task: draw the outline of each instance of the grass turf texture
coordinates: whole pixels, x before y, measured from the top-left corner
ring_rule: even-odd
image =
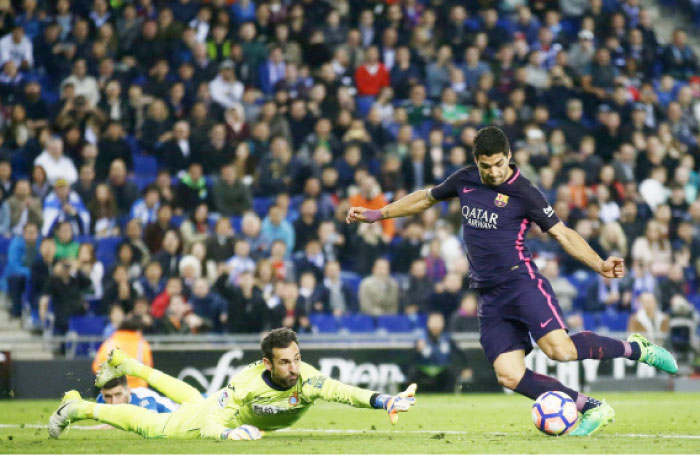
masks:
[[[421,395],[419,390],[416,405],[409,413],[401,413],[398,425],[391,427],[386,413],[319,402],[290,430],[270,433],[258,442],[219,442],[200,440],[146,440],[135,434],[117,430],[91,431],[72,428],[58,440],[49,440],[47,429],[43,427],[59,401],[0,401],[0,424],[25,424],[24,428],[0,426],[0,453],[92,453],[166,454],[173,453],[205,454],[210,453],[274,453],[278,454],[319,453],[385,454],[392,453],[530,453],[563,454],[586,453],[663,454],[700,453],[700,394],[648,393],[622,393],[597,395],[607,399],[616,410],[616,421],[591,437],[547,437],[533,427],[530,416],[531,401],[515,395]],[[83,421],[73,425],[93,425],[94,421]]]

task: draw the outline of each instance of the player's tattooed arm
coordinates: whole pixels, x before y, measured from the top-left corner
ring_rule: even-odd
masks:
[[[408,216],[421,213],[438,202],[432,195],[430,189],[425,190],[418,190],[378,210],[369,210],[365,208],[357,207],[351,207],[345,220],[347,223],[358,222],[367,222],[372,223],[384,219]]]

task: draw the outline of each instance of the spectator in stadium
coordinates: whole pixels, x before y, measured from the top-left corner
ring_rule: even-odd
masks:
[[[40,200],[32,196],[30,184],[27,179],[19,179],[15,183],[12,193],[2,204],[3,208],[3,213],[9,216],[0,223],[0,233],[6,236],[11,234],[15,235],[19,235],[23,233],[24,225],[29,222],[33,223],[40,227],[42,226],[43,220],[41,205]]]
[[[130,146],[124,138],[125,134],[121,122],[116,120],[112,120],[107,123],[106,128],[98,143],[99,159],[96,163],[95,171],[98,180],[104,180],[107,176],[114,160],[119,159],[123,161],[128,171],[132,171],[133,167],[132,152]]]
[[[359,289],[359,308],[362,313],[374,316],[385,314],[396,314],[399,309],[399,287],[397,281],[390,276],[390,265],[388,260],[384,258],[379,258],[374,263],[372,270],[372,274],[361,281]]]
[[[313,271],[307,270],[301,272],[299,278],[299,294],[304,308],[308,314],[322,313],[326,314],[330,313],[330,309],[326,308],[322,299],[323,297],[323,293],[321,287],[317,283],[316,276]]]
[[[191,251],[192,245],[197,242],[205,242],[209,237],[211,233],[209,226],[209,215],[207,203],[199,203],[191,213],[189,218],[182,222],[180,226],[180,233],[183,243],[183,252],[187,254]]]
[[[132,219],[137,219],[143,227],[156,221],[158,210],[160,206],[160,196],[158,188],[154,185],[147,186],[143,192],[143,197],[135,201],[131,208],[129,217]]]
[[[158,261],[161,265],[164,277],[170,277],[177,274],[178,270],[178,266],[181,256],[181,243],[180,238],[176,230],[170,229],[165,232],[162,243],[161,249],[153,255],[153,260]]]
[[[134,254],[134,258],[143,268],[150,261],[150,252],[144,241],[142,236],[143,230],[140,222],[136,219],[131,219],[126,223],[125,232],[125,239],[131,244]]]
[[[98,182],[96,180],[94,165],[87,163],[85,163],[80,166],[78,179],[71,187],[72,190],[77,193],[80,198],[83,202],[90,202],[95,193]]]
[[[21,24],[17,23],[12,28],[11,32],[4,36],[0,40],[0,65],[4,65],[7,61],[12,61],[17,67],[23,71],[29,70],[34,66],[33,45],[31,39],[34,37],[29,37],[25,34],[25,30]]]
[[[662,59],[665,71],[676,79],[685,80],[694,75],[697,70],[697,57],[691,48],[687,43],[687,32],[680,28],[678,28],[673,31],[671,43],[663,50]]]
[[[478,320],[477,316],[478,306],[478,302],[476,294],[470,292],[465,294],[464,294],[460,302],[460,306],[456,312],[452,316],[450,323],[450,331],[454,333],[459,332],[478,332]]]
[[[443,315],[439,312],[434,312],[429,315],[424,334],[415,342],[415,349],[414,372],[410,378],[410,382],[420,382],[421,389],[431,392],[455,392],[458,373],[466,367],[465,358],[463,353],[445,330],[445,321]]]
[[[124,240],[119,243],[116,248],[116,262],[115,266],[122,266],[126,269],[127,275],[130,280],[138,278],[142,273],[142,268],[135,255],[134,249],[130,242]]]
[[[96,186],[95,193],[87,207],[90,214],[91,229],[89,233],[95,235],[95,237],[100,238],[115,236],[119,235],[119,228],[117,220],[118,212],[116,199],[109,185],[103,183]]]
[[[79,247],[77,259],[79,263],[79,269],[91,280],[91,285],[86,291],[85,299],[89,300],[98,300],[102,299],[103,293],[103,286],[104,266],[102,262],[96,259],[94,245],[90,243],[81,243]]]
[[[213,330],[218,332],[222,331],[226,320],[227,305],[223,298],[216,293],[210,290],[209,284],[205,278],[197,278],[194,282],[190,299],[190,303],[192,307],[192,312],[203,321],[208,323]]]
[[[46,322],[48,315],[48,307],[51,302],[54,318],[54,333],[58,335],[64,335],[68,329],[68,324],[71,317],[83,315],[87,309],[87,304],[84,299],[83,291],[91,285],[90,279],[85,276],[78,268],[78,262],[74,260],[63,259],[55,263],[50,277],[43,290],[39,303],[39,316],[41,322]]]
[[[357,68],[355,75],[355,79],[358,95],[365,96],[376,97],[379,93],[380,89],[390,85],[390,76],[389,72],[379,58],[379,49],[375,46],[369,46],[365,52],[365,59],[363,64]]]
[[[685,279],[682,265],[678,263],[673,263],[670,268],[667,277],[661,279],[659,286],[659,295],[661,311],[668,313],[670,311],[672,298],[676,295],[684,297],[689,295],[689,287]]]
[[[56,245],[56,253],[55,255],[57,260],[66,259],[70,260],[77,259],[79,248],[79,243],[74,239],[74,235],[71,224],[67,221],[63,221],[58,224],[54,233],[54,238]]]
[[[217,264],[224,262],[234,255],[234,231],[231,225],[230,219],[221,216],[216,222],[214,229],[214,233],[209,236],[205,242],[207,260],[212,260]]]
[[[173,212],[172,207],[166,203],[160,206],[157,211],[157,219],[146,226],[144,232],[144,241],[152,254],[156,253],[160,250],[165,233],[169,230],[175,229],[172,220]]]
[[[433,291],[433,281],[427,277],[427,270],[425,258],[417,258],[410,263],[410,268],[408,272],[408,279],[406,285],[406,289],[402,291],[401,300],[403,312],[406,314],[426,313],[429,309],[430,303],[430,297]]]
[[[226,261],[226,270],[228,274],[228,280],[230,284],[235,285],[240,274],[245,271],[255,271],[255,263],[250,254],[250,245],[247,240],[238,240],[235,242],[234,255]]]
[[[130,356],[138,360],[145,365],[153,367],[153,359],[150,345],[144,338],[141,330],[143,325],[143,322],[140,316],[128,315],[117,331],[100,345],[92,365],[93,372],[97,373],[101,364],[106,360],[108,355],[113,348],[118,347]],[[127,380],[129,388],[146,387],[148,384],[140,378],[128,376]]]
[[[260,234],[266,241],[270,243],[278,239],[284,241],[287,247],[288,253],[291,252],[295,243],[295,233],[292,224],[288,221],[284,219],[284,209],[277,205],[273,205],[269,209],[267,216],[264,219],[260,230]]]
[[[140,140],[144,148],[148,153],[156,155],[163,161],[162,155],[160,149],[167,142],[169,142],[168,146],[169,150],[175,147],[179,148],[176,152],[181,153],[180,145],[176,140],[174,145],[171,141],[173,138],[173,127],[168,108],[164,101],[156,98],[149,106],[140,130],[141,134]],[[177,138],[185,138],[185,124],[182,124]],[[187,147],[189,144],[182,143],[182,147]],[[134,96],[136,100],[142,98]],[[134,89],[135,92],[141,89]]]
[[[74,183],[79,177],[72,160],[63,154],[63,140],[57,137],[50,139],[46,144],[46,148],[35,160],[33,165],[42,167],[46,175],[47,179],[51,184],[55,184],[58,179],[63,179],[70,185]]]
[[[212,195],[213,209],[225,217],[241,216],[252,207],[252,199],[249,187],[244,184],[237,174],[236,168],[231,164],[225,164],[220,169],[220,175],[215,181],[212,190]]]
[[[564,312],[572,311],[574,298],[578,295],[578,291],[572,283],[565,277],[560,274],[559,265],[558,261],[555,259],[549,259],[542,269],[542,274],[549,280],[553,290],[555,293],[560,306]]]
[[[11,317],[17,318],[21,316],[22,310],[22,298],[26,289],[27,284],[31,279],[31,267],[35,260],[38,248],[37,241],[39,234],[39,229],[37,223],[29,221],[22,227],[22,236],[15,235],[9,245],[7,255],[7,261],[0,280],[0,285],[8,294],[11,301],[10,313]]]
[[[244,86],[241,82],[236,79],[235,71],[235,63],[231,60],[225,60],[219,64],[219,71],[218,76],[211,81],[208,85],[210,95],[213,101],[219,105],[223,109],[232,108],[235,104],[240,102],[243,96]]]
[[[663,344],[669,332],[669,316],[659,310],[657,300],[654,294],[646,292],[639,295],[639,309],[631,315],[628,324],[628,332],[635,332],[643,334],[652,341]]]
[[[227,288],[224,296],[227,302],[226,317],[226,328],[229,333],[257,333],[262,331],[267,328],[268,312],[268,308],[263,298],[261,290],[255,284],[255,280],[253,272],[249,271],[243,271],[238,278],[238,284],[236,288]]]
[[[86,98],[89,107],[93,108],[96,107],[100,99],[100,92],[96,79],[88,74],[87,61],[83,58],[78,58],[73,62],[72,73],[68,78],[64,79],[61,85],[72,84],[75,89],[75,95],[78,96],[82,95]]]
[[[663,228],[660,223],[655,220],[649,220],[647,224],[645,235],[640,237],[635,240],[632,246],[631,253],[633,260],[639,260],[650,266],[651,273],[657,276],[665,276],[668,272],[670,268],[672,260],[672,255],[670,243],[667,237],[663,232]]]
[[[270,328],[277,328],[284,327],[293,329],[296,332],[311,332],[311,325],[303,305],[303,301],[299,294],[299,290],[295,281],[283,281],[279,283],[279,304],[269,309]]]
[[[117,304],[127,313],[133,309],[133,302],[138,295],[128,275],[127,268],[123,265],[118,264],[114,268],[110,277],[106,282],[103,299],[103,303],[108,304]]]
[[[105,327],[102,335],[104,339],[106,339],[112,336],[122,324],[125,318],[125,314],[123,310],[120,305],[116,304],[110,307],[108,317],[109,315],[109,321]],[[124,385],[127,385],[126,377],[123,377]]]
[[[444,278],[444,280],[436,284],[434,290],[429,299],[429,310],[443,313],[445,321],[449,322],[452,315],[459,307],[461,299],[462,279],[460,273],[454,272],[449,272]]]

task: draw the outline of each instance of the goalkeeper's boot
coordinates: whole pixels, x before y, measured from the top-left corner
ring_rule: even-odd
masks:
[[[585,436],[593,434],[609,423],[614,422],[615,414],[614,410],[604,399],[599,406],[590,409],[583,414],[579,421],[578,427],[568,434],[571,436]]]
[[[138,364],[139,362],[126,354],[125,352],[118,348],[114,348],[110,352],[106,361],[101,364],[96,376],[95,385],[98,387],[102,387],[111,380],[122,376],[132,374],[133,370],[131,369],[133,364]]]
[[[635,342],[639,344],[641,354],[639,360],[641,362],[671,374],[677,374],[678,368],[676,361],[669,351],[664,348],[653,343],[648,340],[639,333],[634,333],[627,338],[627,342]]]
[[[49,419],[48,426],[49,436],[52,438],[57,439],[70,423],[74,413],[77,409],[78,405],[82,399],[78,391],[72,390],[65,393],[58,408]]]

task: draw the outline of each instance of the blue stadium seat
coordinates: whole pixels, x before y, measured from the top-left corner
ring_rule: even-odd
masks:
[[[410,332],[414,330],[413,324],[408,316],[401,314],[394,315],[382,315],[377,317],[377,329],[383,329],[390,333],[395,333]]]
[[[359,115],[362,118],[366,117],[375,101],[375,97],[371,96],[356,96],[356,107]]]
[[[231,224],[236,234],[240,233],[241,232],[242,222],[242,216],[232,216],[231,219]]]
[[[336,333],[338,329],[337,321],[333,315],[325,314],[310,314],[309,317],[314,333]]]
[[[68,328],[68,332],[74,332],[79,336],[101,336],[103,332],[106,322],[105,318],[98,316],[83,316],[79,317],[73,317],[69,319]],[[93,342],[91,343],[76,343],[75,352],[76,356],[92,356],[93,353],[97,351],[101,343],[99,342]]]
[[[134,154],[133,158],[134,166],[134,170],[136,174],[142,176],[146,175],[151,176],[156,176],[158,172],[158,163],[155,157],[143,154]]]
[[[358,274],[353,272],[347,271],[341,271],[340,276],[343,283],[351,288],[356,295],[359,289],[360,281],[361,283],[362,277]]]
[[[373,318],[371,316],[362,314],[355,314],[353,315],[346,315],[341,317],[340,322],[341,328],[345,329],[351,333],[364,333],[373,332],[375,329]]]
[[[600,314],[600,326],[605,327],[614,332],[623,332],[627,330],[628,320],[629,322],[630,313],[624,312],[620,312],[610,313],[606,312]]]
[[[181,215],[173,215],[171,219],[171,222],[172,226],[179,229],[180,226],[185,219],[185,216]]]
[[[253,200],[253,209],[258,216],[262,218],[266,216],[270,206],[274,203],[273,198],[269,197],[255,197]]]
[[[106,271],[116,262],[116,249],[118,245],[123,239],[122,237],[109,237],[107,238],[99,238],[95,240],[96,245],[95,248],[95,253],[97,260],[101,261]]]
[[[582,313],[584,330],[593,331],[597,329],[598,325],[597,323],[598,321],[597,313],[586,312]]]

